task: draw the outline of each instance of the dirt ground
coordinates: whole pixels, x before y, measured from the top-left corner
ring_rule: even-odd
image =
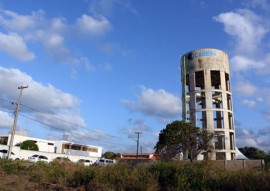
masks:
[[[0,173],[0,191],[50,191],[108,191],[107,189],[103,189],[98,187],[94,185],[91,185],[83,186],[75,188],[67,187],[62,185],[50,184],[43,184],[45,183],[39,184],[32,181],[31,180],[30,176],[26,174],[23,176],[18,176],[18,175],[3,173],[4,172]]]
[[[50,184],[39,184],[31,181],[28,175],[22,176],[20,176],[12,174],[13,175],[1,173],[0,178],[0,191],[46,191],[82,191],[87,190],[83,187],[77,188],[68,188],[60,185]]]

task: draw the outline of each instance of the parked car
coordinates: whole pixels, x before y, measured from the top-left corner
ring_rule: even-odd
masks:
[[[29,157],[28,156],[28,161],[31,162],[35,163],[41,161],[46,162],[44,163],[49,163],[49,160],[46,156],[42,155],[33,155]]]
[[[0,158],[4,158],[3,159],[8,157],[8,150],[4,149],[0,150]],[[20,160],[20,157],[15,154],[12,152],[11,153],[10,159],[15,160]]]
[[[99,166],[103,166],[110,165],[114,164],[114,160],[110,159],[102,158],[100,159],[95,163]]]
[[[65,157],[57,157],[51,162],[56,162],[60,163],[67,162],[71,162],[71,160],[69,158]]]
[[[77,164],[82,164],[86,166],[89,166],[93,164],[94,163],[90,160],[86,159],[79,159],[77,162]]]

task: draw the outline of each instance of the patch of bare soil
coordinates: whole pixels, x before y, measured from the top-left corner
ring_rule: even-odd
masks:
[[[51,191],[110,191],[107,189],[105,189],[97,185],[93,184],[91,184],[74,188],[61,185],[54,184],[48,183],[43,183],[39,184],[30,180],[33,179],[28,175],[27,174],[23,175],[19,175],[9,174],[1,172],[0,175],[0,191]]]

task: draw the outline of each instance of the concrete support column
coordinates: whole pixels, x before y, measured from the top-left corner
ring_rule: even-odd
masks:
[[[190,96],[189,110],[190,114],[190,121],[192,124],[192,125],[196,126],[196,101],[195,84],[195,74],[196,73],[193,72],[189,73],[189,74]]]

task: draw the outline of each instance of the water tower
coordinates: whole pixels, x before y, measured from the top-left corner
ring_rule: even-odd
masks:
[[[233,115],[232,98],[228,57],[226,53],[220,50],[207,48],[208,49],[201,49],[192,51],[185,54],[181,57],[181,71],[182,93],[182,118],[187,122],[189,122],[195,126],[206,129],[214,134],[214,137],[211,144],[213,145],[214,150],[210,153],[203,153],[205,159],[212,160],[231,160],[235,159],[235,133]]]

